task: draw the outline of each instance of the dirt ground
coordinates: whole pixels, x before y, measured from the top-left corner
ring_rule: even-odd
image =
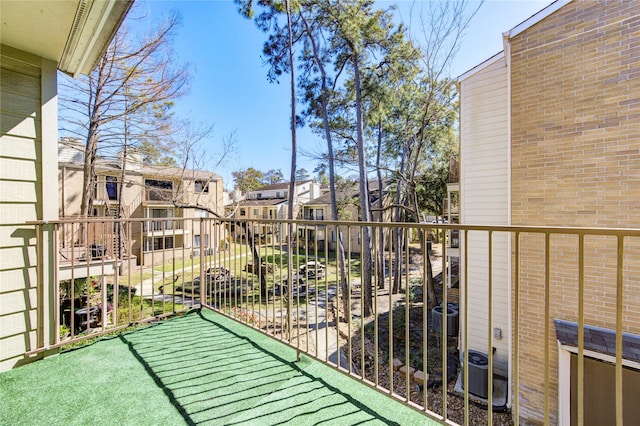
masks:
[[[377,290],[375,301],[377,314],[378,353],[376,357],[375,332],[372,317],[364,321],[364,327],[360,319],[361,297],[359,285],[354,284],[351,295],[351,314],[355,318],[350,327],[344,320],[339,323],[342,349],[348,358],[350,351],[352,369],[371,383],[377,383],[380,388],[390,389],[390,377],[393,376],[393,393],[402,400],[407,399],[406,378],[389,366],[389,346],[393,345],[393,357],[405,363],[407,346],[405,336],[406,292],[389,295],[388,281],[385,288]],[[426,405],[430,411],[442,415],[443,386],[442,341],[441,335],[430,330],[428,319],[428,309],[424,309],[422,285],[423,264],[421,256],[414,250],[411,255],[410,265],[408,269],[408,282],[411,290],[409,316],[409,362],[412,367],[428,372],[425,386],[420,386],[414,382],[409,382],[409,398],[412,403],[423,406],[426,398]],[[457,337],[449,337],[447,341],[448,360],[445,375],[447,419],[460,424],[465,424],[464,398],[454,391],[455,382],[459,372],[458,367]],[[312,331],[302,322],[298,325],[293,324],[291,344],[314,355],[316,350]],[[469,400],[469,424],[487,424],[487,409],[481,402]],[[436,292],[440,299],[442,290],[441,278],[442,262],[439,246],[435,246],[431,256]],[[263,317],[261,328],[277,338],[282,337],[282,323],[273,321],[265,322]],[[493,412],[493,425],[513,425],[510,413]],[[331,326],[335,326],[335,315],[338,311],[342,317],[342,303],[336,308],[336,299],[331,299],[327,315]],[[425,331],[427,344],[426,369],[424,365],[423,346]],[[392,311],[393,331],[389,337],[389,315]],[[427,313],[427,325],[425,330],[425,313]]]
[[[363,328],[356,320],[350,328],[344,321],[339,322],[343,348],[347,354],[350,346],[352,367],[369,381],[386,389],[390,389],[390,378],[393,374],[393,392],[403,400],[407,399],[406,378],[398,372],[389,368],[389,346],[393,344],[393,357],[400,360],[404,363],[407,346],[405,339],[406,293],[389,295],[388,284],[387,288],[378,290],[376,300],[378,347],[378,354],[376,358],[375,336],[373,318],[366,320]],[[429,411],[442,415],[442,381],[442,339],[440,334],[432,331],[426,326],[427,340],[426,370],[428,374],[425,387],[413,382],[409,383],[409,397],[411,402],[424,407],[425,396]],[[410,340],[408,357],[411,367],[424,371],[423,347],[425,327],[424,308],[422,302],[422,287],[420,278],[423,270],[421,255],[412,254],[409,271],[409,282],[413,294],[410,298],[409,321]],[[445,381],[447,408],[447,418],[459,424],[464,424],[464,398],[454,391],[455,382],[458,375],[458,337],[447,338],[448,377]],[[486,406],[478,401],[469,400],[469,424],[487,424],[487,413]],[[438,246],[434,246],[431,256],[434,278],[438,276],[442,269],[442,260]],[[493,412],[493,425],[512,425],[511,413]],[[359,287],[352,292],[351,303],[352,315],[358,318],[360,314],[360,298]],[[442,288],[441,279],[434,279],[437,295],[441,297]],[[389,338],[389,317],[390,307],[393,313],[393,332]]]

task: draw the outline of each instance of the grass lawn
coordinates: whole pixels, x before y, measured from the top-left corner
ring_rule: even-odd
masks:
[[[153,273],[145,271],[142,275],[138,272],[138,273],[132,271],[130,275],[129,274],[119,277],[119,285],[127,285],[132,287],[139,286],[141,282],[148,279],[152,277]]]
[[[200,267],[200,258],[192,259],[176,259],[140,274],[134,272],[119,279],[120,284],[138,287],[143,280],[153,279],[154,293],[159,294],[192,297],[199,297],[199,287]],[[221,294],[219,284],[217,284],[218,301],[226,306],[237,306],[247,300],[258,300],[269,309],[274,303],[273,294],[266,300],[259,295],[259,276],[247,271],[247,264],[252,263],[252,254],[249,245],[240,245],[204,258],[205,266],[223,266],[229,270],[234,282],[229,287],[242,289],[234,298],[228,290],[226,297]],[[308,280],[308,285],[317,291],[321,291],[327,287],[337,285],[338,277],[337,261],[333,255],[327,260],[322,252],[311,252],[304,250],[295,250],[293,257],[294,273],[307,262],[317,260],[325,265],[325,276],[316,280]],[[275,283],[284,281],[288,274],[287,264],[288,260],[287,253],[277,247],[261,245],[260,250],[261,259],[263,263],[274,265],[273,271],[268,272],[266,276],[268,292],[272,291]],[[348,261],[350,268],[348,273],[350,279],[360,278],[360,260],[358,255],[352,255]],[[275,300],[276,307],[280,305],[279,296]],[[305,304],[304,297],[299,303]],[[293,303],[298,304],[296,297]]]

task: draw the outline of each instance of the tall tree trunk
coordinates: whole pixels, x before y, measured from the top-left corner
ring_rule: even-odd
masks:
[[[262,297],[267,297],[267,287],[266,274],[262,272],[262,260],[259,251],[259,246],[256,240],[256,236],[251,229],[248,222],[241,222],[241,226],[244,231],[247,238],[247,241],[252,251],[253,261],[254,274],[258,275],[260,282],[260,290]]]
[[[99,133],[101,109],[104,85],[103,82],[105,72],[105,68],[109,62],[106,51],[102,56],[96,68],[96,75],[89,76],[90,82],[96,86],[95,92],[91,90],[89,100],[87,105],[89,122],[85,148],[83,178],[83,188],[80,214],[84,217],[89,217],[93,211],[93,200],[95,195],[96,177],[95,167],[99,138]]]
[[[405,172],[407,157],[407,148],[405,144],[402,149],[401,157],[396,187],[396,206],[394,210],[394,222],[403,222],[405,217],[404,215],[403,202],[403,194],[405,190],[404,172]],[[401,264],[402,260],[403,234],[401,228],[396,228],[393,230],[394,240],[394,249],[393,282],[393,287],[389,290],[395,294],[399,292],[401,288],[401,275],[402,271]]]
[[[291,165],[288,200],[288,208],[287,217],[291,221],[294,217],[296,178],[297,147],[296,134],[296,112],[295,77],[293,46],[293,39],[291,21],[291,17],[290,0],[285,0],[287,20],[288,36],[288,51],[290,70],[291,119]],[[288,265],[287,308],[287,333],[291,339],[291,334],[292,326],[291,322],[293,317],[292,312],[292,298],[294,281],[293,276],[294,275],[293,254],[294,241],[296,230],[294,224],[290,222],[288,225],[289,230],[287,255]],[[297,279],[295,283],[297,286]]]
[[[84,157],[83,180],[83,187],[81,203],[81,209],[80,214],[84,217],[88,217],[92,215],[93,207],[93,200],[95,196],[95,190],[97,179],[95,170],[96,156],[98,141],[97,125],[90,126],[88,136],[86,141]]]
[[[314,60],[321,74],[321,94],[320,99],[325,139],[327,143],[330,194],[331,202],[331,214],[333,222],[339,220],[337,204],[335,174],[335,162],[328,110],[328,99],[327,78],[325,70],[319,54],[315,38],[309,27],[307,21],[301,13],[301,18],[312,45]],[[346,272],[346,258],[344,246],[340,231],[336,226],[338,272],[341,291],[345,295],[349,294],[350,288]],[[343,297],[343,310],[345,319],[349,322],[350,316],[350,308],[347,297]],[[328,231],[325,226],[325,240],[328,236]]]
[[[433,273],[431,261],[427,243],[424,232],[419,232],[419,239],[424,262],[426,262],[427,270],[426,284],[427,292],[427,301],[429,309],[431,309],[436,306],[438,302],[433,280]],[[413,193],[413,200],[414,208],[417,213],[416,218],[416,222],[419,223],[419,206],[417,194],[414,188]],[[442,288],[445,292],[445,271],[442,272]]]
[[[382,132],[382,124],[381,119],[379,119],[378,126],[378,146],[376,160],[376,167],[379,195],[379,216],[378,221],[382,223],[384,220],[383,190],[383,181],[381,171]],[[385,274],[384,275],[385,247],[385,230],[381,225],[378,229],[377,273],[377,286],[380,290],[384,288]]]
[[[122,260],[124,253],[124,238],[125,234],[123,218],[125,219],[123,201],[123,191],[126,174],[128,151],[128,146],[126,132],[126,119],[125,122],[125,140],[123,148],[122,163],[122,170],[118,187],[117,208],[117,217],[118,221],[116,225],[117,227],[117,234],[118,248],[117,258]]]
[[[124,132],[121,170],[120,183],[118,187],[117,208],[117,240],[118,244],[117,251],[118,249],[117,258],[122,260],[124,253],[124,239],[125,233],[123,220],[124,216],[123,194],[124,184],[126,176],[129,142],[129,130],[128,115],[124,115]],[[125,96],[125,109],[127,104],[127,99]],[[128,95],[127,90],[124,94]]]
[[[363,107],[362,102],[359,58],[357,54],[353,55],[354,76],[356,99],[356,125],[358,161],[359,173],[359,191],[360,205],[362,221],[371,222],[370,202],[365,158],[363,129],[364,127],[362,109]],[[371,315],[372,309],[372,281],[371,231],[370,227],[365,226],[362,233],[363,235],[361,245],[361,260],[363,264],[362,271],[361,284],[363,299],[362,313],[363,317],[367,317]]]

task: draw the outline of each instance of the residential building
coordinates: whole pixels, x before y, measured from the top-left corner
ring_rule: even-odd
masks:
[[[640,105],[639,4],[635,1],[573,1],[559,0],[504,34],[504,50],[458,78],[460,97],[460,218],[462,224],[552,227],[572,226],[615,228],[634,228],[640,223]],[[581,317],[588,330],[596,330],[602,343],[615,334],[619,314],[625,337],[623,348],[625,366],[623,407],[626,421],[635,422],[638,415],[633,390],[640,386],[640,363],[629,356],[628,345],[640,335],[640,271],[629,266],[627,260],[640,257],[640,247],[630,243],[624,246],[624,260],[616,264],[619,251],[615,238],[598,237],[586,238],[580,251],[576,240],[566,237],[545,239],[543,235],[524,232],[517,237],[495,231],[490,244],[486,234],[471,231],[464,243],[468,251],[469,348],[485,352],[494,351],[495,372],[509,379],[511,402],[518,393],[520,419],[535,423],[544,421],[545,399],[544,359],[549,358],[551,373],[549,391],[551,424],[573,424],[577,405],[577,339],[564,339],[566,328],[576,333]],[[614,367],[608,363],[617,354],[604,344],[597,349],[587,344],[583,377],[607,376],[613,379],[584,386],[584,424],[614,424],[615,416]],[[581,267],[586,271],[587,281],[580,290]],[[617,310],[616,294],[622,298],[623,311]],[[620,267],[624,278],[618,284],[616,272]],[[545,311],[554,320],[545,324]],[[511,350],[520,347],[519,360]],[[514,374],[519,376],[515,389]],[[520,299],[518,311],[513,305]]]
[[[98,158],[96,163],[97,185],[94,192],[92,216],[118,218],[118,208],[122,209],[120,217],[150,219],[140,223],[134,222],[130,234],[122,247],[131,247],[131,252],[125,255],[135,257],[139,264],[148,265],[169,261],[171,256],[199,256],[202,251],[210,252],[218,248],[221,237],[219,230],[208,230],[202,236],[198,218],[222,216],[223,181],[221,177],[211,172],[145,164],[140,154],[132,150],[124,160],[121,154],[115,159]],[[76,139],[62,138],[59,148],[60,216],[67,218],[79,215],[83,181],[83,144]],[[113,253],[117,253],[117,247],[107,247]],[[174,251],[173,247],[186,249]]]
[[[234,197],[235,201],[225,206],[230,216],[238,219],[257,220],[287,219],[288,209],[289,183],[288,182],[267,185],[246,193],[243,197]],[[311,179],[306,181],[296,182],[294,198],[294,218],[298,216],[301,205],[320,195],[320,185]],[[253,226],[253,233],[263,236],[264,240],[278,242],[288,235],[288,230],[255,222]],[[242,238],[243,231],[235,227],[230,231],[236,238]]]
[[[38,322],[36,312],[53,312],[54,296],[49,290],[54,288],[55,277],[51,265],[56,254],[51,251],[52,227],[44,227],[41,235],[35,235],[33,227],[24,224],[29,221],[58,219],[58,202],[56,194],[47,185],[57,181],[58,106],[57,101],[57,69],[73,76],[89,73],[106,48],[133,2],[109,0],[98,2],[69,0],[63,1],[1,2],[0,71],[1,75],[0,98],[0,190],[2,197],[0,248],[0,371],[11,368],[24,358],[24,354],[41,344],[36,338],[36,328],[52,331],[51,317],[44,316]],[[38,293],[36,265],[48,273],[40,277],[42,293]],[[36,258],[35,241],[45,242],[46,249]]]
[[[337,235],[335,227],[327,227],[322,224],[308,224],[298,225],[298,244],[303,247],[323,249],[326,243],[328,250],[337,250]],[[357,183],[353,183],[346,188],[337,191],[336,196],[338,207],[339,220],[348,221],[356,221],[361,220],[359,201],[359,191]],[[325,192],[320,196],[303,204],[299,214],[299,219],[306,221],[332,221],[331,192]],[[374,220],[379,220],[381,214],[388,220],[390,213],[379,211],[379,205],[386,205],[386,189],[382,190],[383,197],[381,197],[377,181],[369,181],[369,191],[371,204],[374,211]],[[351,252],[358,254],[361,250],[361,237],[359,233],[349,232],[349,242],[343,241]],[[340,231],[344,239],[347,229],[343,227]]]

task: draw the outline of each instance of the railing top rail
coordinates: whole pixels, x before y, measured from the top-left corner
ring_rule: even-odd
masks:
[[[321,224],[316,220],[258,219],[217,218],[213,217],[203,218],[186,218],[182,217],[164,218],[127,218],[117,219],[106,217],[76,217],[45,221],[28,221],[19,225],[34,225],[57,224],[76,223],[80,222],[88,223],[131,222],[158,221],[166,220],[177,221],[191,220],[196,221],[210,221],[228,223],[238,223],[290,224],[321,226],[360,226],[399,228],[409,228],[431,230],[437,229],[446,230],[479,231],[518,233],[563,234],[570,235],[592,235],[640,237],[640,228],[612,228],[590,227],[552,226],[499,225],[448,224],[444,224],[401,222],[372,222],[323,220]]]

